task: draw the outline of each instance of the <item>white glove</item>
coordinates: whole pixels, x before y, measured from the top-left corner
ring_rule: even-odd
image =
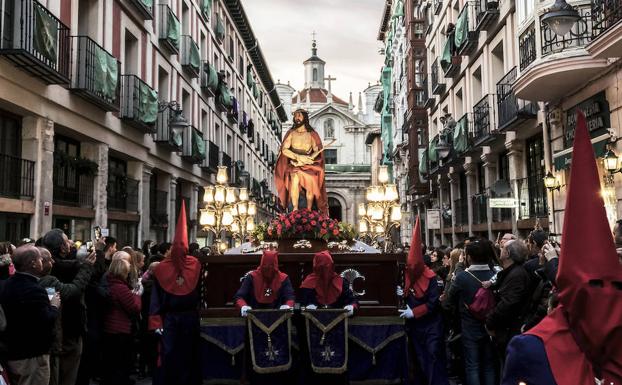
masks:
[[[289,305],[285,304],[283,305],[281,305],[279,309],[282,310],[289,310],[292,308]]]
[[[155,329],[155,333],[161,336],[163,335],[163,329],[161,328],[157,328],[159,329]]]
[[[397,310],[402,314],[400,314],[400,318],[412,319],[414,316],[412,309],[407,305],[407,308],[405,309],[401,309]]]
[[[397,286],[396,293],[396,294],[398,297],[402,297],[404,295],[404,291],[401,286]]]
[[[250,310],[252,310],[252,307],[245,305],[246,306],[242,306],[240,312],[242,317],[247,317],[247,312]]]
[[[317,306],[313,304],[310,304],[306,306],[306,309],[309,310],[316,310],[317,308]]]
[[[354,309],[353,305],[347,305],[343,307],[345,308],[344,309],[348,311],[347,315],[349,316],[347,317],[351,317],[353,315]]]

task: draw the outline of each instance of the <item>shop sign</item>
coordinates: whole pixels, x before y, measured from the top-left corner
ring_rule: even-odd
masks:
[[[440,210],[438,209],[428,209],[426,213],[427,226],[428,230],[439,230],[441,229]]]
[[[606,99],[605,91],[603,91],[582,102],[566,111],[565,114],[566,117],[564,127],[564,144],[565,148],[572,147],[577,120],[576,111],[578,109],[582,110],[586,117],[587,125],[591,137],[594,138],[606,133],[606,129],[610,127],[610,114],[609,105]]]
[[[517,207],[517,203],[515,198],[493,198],[489,199],[490,208],[513,208]]]

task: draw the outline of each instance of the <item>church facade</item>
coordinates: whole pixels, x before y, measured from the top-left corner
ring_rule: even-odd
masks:
[[[318,57],[315,40],[312,47],[312,56],[304,62],[305,83],[303,90],[296,90],[288,84],[277,84],[276,87],[283,106],[288,116],[288,121],[283,127],[283,134],[292,126],[292,112],[301,107],[308,111],[311,125],[318,132],[325,146],[326,174],[326,185],[330,216],[334,218],[358,225],[357,210],[358,203],[365,202],[365,188],[371,184],[371,149],[365,142],[368,133],[380,129],[380,117],[374,110],[374,103],[381,89],[381,85],[371,85],[358,94],[358,103],[354,106],[352,92],[347,102],[332,93],[332,82],[337,79],[325,75],[326,62]]]

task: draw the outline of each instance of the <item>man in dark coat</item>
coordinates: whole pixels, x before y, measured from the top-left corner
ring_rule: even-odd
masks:
[[[7,324],[4,334],[4,339],[7,346],[7,368],[12,385],[43,385],[48,384],[50,374],[49,355],[54,335],[54,327],[56,320],[59,316],[60,297],[57,293],[50,299],[46,291],[39,283],[39,277],[43,269],[42,258],[38,249],[31,245],[25,245],[16,249],[13,255],[13,263],[17,272],[7,280],[0,295],[0,301],[5,313]]]
[[[528,274],[522,266],[527,256],[527,248],[521,240],[510,240],[505,243],[501,250],[500,259],[503,269],[497,276],[495,287],[495,293],[496,305],[486,319],[486,329],[493,338],[500,356],[503,362],[507,345],[512,336],[519,335],[530,294],[529,287],[530,280]]]
[[[162,335],[160,351],[160,360],[161,366],[154,377],[154,384],[169,385],[197,385],[201,383],[199,359],[200,322],[199,313],[200,294],[198,285],[201,270],[201,266],[198,260],[188,254],[188,244],[185,203],[183,200],[177,224],[176,232],[170,254],[154,270],[154,279],[151,299],[150,314],[161,320]]]

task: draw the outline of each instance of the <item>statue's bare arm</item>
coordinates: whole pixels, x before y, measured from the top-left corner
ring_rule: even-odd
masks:
[[[297,160],[298,159],[298,155],[294,153],[294,152],[290,150],[292,141],[291,139],[291,135],[287,137],[282,146],[282,154],[287,157],[293,160]]]

